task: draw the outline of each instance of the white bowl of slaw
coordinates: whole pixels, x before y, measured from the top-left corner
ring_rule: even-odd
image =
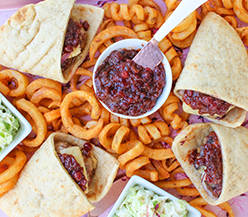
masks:
[[[108,217],[113,217],[115,213],[121,205],[125,198],[126,198],[130,188],[134,187],[135,185],[139,185],[144,187],[146,189],[152,191],[156,194],[160,196],[164,196],[168,198],[170,200],[177,200],[179,199],[160,188],[148,181],[138,176],[134,175],[135,176],[132,176],[123,190],[121,194],[114,205],[112,209],[108,215]],[[196,209],[193,207],[189,205],[186,208],[188,212],[187,215],[187,217],[201,217],[201,213]]]
[[[20,143],[26,136],[28,136],[32,129],[31,125],[29,123],[15,107],[0,93],[0,97],[3,105],[8,109],[9,109],[12,114],[18,119],[20,127],[19,128],[17,133],[11,143],[5,147],[3,149],[0,153],[0,161]]]

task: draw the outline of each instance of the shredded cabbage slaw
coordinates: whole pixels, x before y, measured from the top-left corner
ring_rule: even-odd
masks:
[[[186,217],[188,212],[186,208],[189,204],[186,201],[178,199],[176,200],[171,200],[167,197],[158,195],[152,191],[146,189],[142,186],[136,185],[129,189],[126,197],[117,210],[114,215],[114,217]]]
[[[12,114],[10,110],[3,105],[2,100],[0,95],[0,152],[8,145],[14,140],[14,138],[18,131],[20,126],[20,124],[17,118]]]

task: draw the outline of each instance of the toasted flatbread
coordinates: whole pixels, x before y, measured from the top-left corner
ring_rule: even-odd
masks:
[[[174,92],[182,101],[183,90],[192,90],[209,95],[227,102],[237,107],[229,110],[223,118],[205,115],[206,118],[217,123],[231,127],[236,127],[241,125],[245,118],[246,111],[248,110],[248,91],[246,88],[248,80],[248,57],[245,47],[238,34],[228,22],[214,12],[209,12],[203,20],[198,30],[191,46],[182,72],[175,86]],[[235,111],[235,118],[231,117]],[[197,109],[196,113],[199,114]]]
[[[86,196],[78,185],[71,177],[61,162],[55,150],[55,141],[60,141],[75,144],[82,147],[86,141],[82,140],[70,135],[62,133],[52,133],[39,149],[35,153],[24,168],[15,187],[0,198],[0,208],[10,217],[32,217],[36,216],[43,217],[69,217],[78,217],[95,208],[92,202],[96,202],[102,199],[107,193],[111,187],[119,167],[119,162],[111,155],[96,146],[93,146],[92,152],[97,161],[96,169],[89,187],[89,191]]]
[[[79,4],[74,5],[75,0],[47,0],[34,4],[30,4],[23,7],[13,14],[0,28],[0,64],[7,67],[13,68],[20,71],[43,77],[48,78],[64,83],[68,82],[77,68],[84,60],[87,54],[91,42],[96,33],[104,15],[104,10],[95,6]],[[61,56],[63,48],[66,31],[70,17],[75,21],[79,22],[80,20],[89,22],[89,28],[86,32],[86,43],[84,48],[80,54],[75,59],[71,65],[63,73],[61,69]]]
[[[188,176],[201,195],[209,204],[216,205],[220,204],[236,196],[248,191],[247,173],[248,167],[248,139],[248,130],[244,127],[231,128],[223,126],[218,124],[210,123],[205,124],[199,123],[201,124],[194,124],[190,125],[183,130],[174,140],[172,147],[172,151],[173,151],[177,159]],[[214,198],[209,195],[204,188],[201,181],[201,176],[199,172],[195,169],[194,165],[190,164],[188,160],[188,154],[195,149],[201,145],[204,139],[211,131],[215,132],[218,138],[221,148],[223,164],[223,173],[222,190],[219,198]]]

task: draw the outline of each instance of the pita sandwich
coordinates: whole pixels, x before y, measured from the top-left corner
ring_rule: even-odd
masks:
[[[24,168],[15,187],[5,194],[0,199],[0,208],[10,217],[32,217],[36,216],[43,217],[78,217],[96,208],[92,203],[101,200],[107,193],[111,187],[117,173],[119,166],[119,162],[111,155],[99,148],[85,141],[64,133],[53,133],[48,138],[32,157]],[[81,171],[82,168],[84,176],[80,181],[73,177],[76,172]],[[81,167],[76,169],[75,162],[71,159],[72,164],[67,163],[71,154]],[[74,171],[69,167],[73,165]],[[66,160],[62,160],[63,156]],[[88,185],[85,184],[84,179]]]
[[[246,112],[248,109],[248,92],[246,88],[248,81],[248,59],[245,47],[238,34],[225,19],[213,12],[209,12],[204,19],[201,24],[191,46],[182,72],[175,86],[174,92],[183,102],[183,110],[188,113],[193,114],[202,115],[208,119],[216,123],[231,127],[236,127],[241,125],[244,121]],[[198,106],[192,108],[192,104],[185,102],[185,93],[203,94],[201,97],[211,96],[211,100],[219,100],[219,110],[226,106],[226,110],[223,110],[223,114],[212,114],[208,111],[204,112],[200,111]],[[215,104],[210,102],[208,106],[204,105],[208,109]],[[192,97],[189,99],[193,102]]]
[[[20,71],[43,77],[48,78],[64,83],[68,82],[77,68],[84,60],[88,52],[89,46],[101,23],[104,15],[104,10],[95,6],[79,4],[74,4],[76,0],[47,0],[42,1],[37,4],[30,4],[23,7],[13,14],[0,28],[0,64],[6,67],[13,68]],[[79,30],[78,35],[74,36],[78,42],[73,42],[68,38],[72,35],[72,29],[75,29],[75,25]],[[82,25],[86,21],[89,25]]]
[[[229,200],[234,197],[248,191],[247,173],[248,167],[248,131],[245,127],[229,128],[219,124],[211,123],[203,124],[202,123],[190,125],[183,130],[175,139],[172,146],[172,150],[186,173],[203,198],[210,204],[217,205]],[[200,146],[209,142],[215,146],[216,146],[214,136],[210,137],[206,140],[207,136],[211,135],[213,132],[215,133],[220,147],[220,149],[215,148],[210,151],[212,149]],[[193,157],[194,161],[190,163],[190,155],[197,152],[200,157],[207,155],[207,159],[211,159],[213,160],[208,160],[209,164],[201,165],[201,159]],[[216,176],[211,176],[211,173],[206,173],[207,167],[210,172],[212,168],[217,168],[218,173],[212,172]],[[210,174],[210,177],[215,177],[211,181],[207,181],[207,174]],[[216,178],[219,173],[222,180],[220,183]],[[219,196],[213,195],[212,191],[215,192],[219,191]],[[220,169],[218,161],[223,163],[221,169]],[[219,149],[221,154],[217,154]],[[194,159],[200,160],[198,162]],[[220,186],[216,185],[222,183]],[[206,154],[208,151],[209,155]]]

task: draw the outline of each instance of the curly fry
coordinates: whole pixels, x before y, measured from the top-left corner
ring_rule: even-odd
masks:
[[[103,120],[101,119],[98,120],[98,124],[94,127],[90,129],[86,129],[74,123],[69,108],[69,106],[71,102],[74,98],[85,99],[88,101],[92,108],[91,114],[91,118],[94,120],[98,119],[100,115],[100,106],[94,95],[88,92],[84,91],[75,91],[66,95],[61,104],[60,108],[62,121],[67,130],[74,135],[82,139],[86,139],[88,140],[93,138],[97,135],[99,134],[102,129],[103,125]]]
[[[123,169],[124,169],[126,163],[131,160],[135,158],[140,155],[144,151],[145,147],[140,141],[136,141],[135,144],[136,145],[129,150],[118,157],[118,161],[120,162],[120,168]]]
[[[167,6],[167,11],[172,11],[173,10],[179,5],[180,1],[176,0],[165,0],[166,8]]]
[[[18,99],[20,100],[16,101],[16,105],[19,110],[22,110],[26,112],[30,115],[34,122],[37,129],[36,131],[37,133],[36,138],[32,139],[29,139],[27,138],[23,140],[23,144],[29,147],[36,147],[40,145],[44,141],[47,131],[47,125],[45,120],[43,116],[36,106],[31,102],[24,99]]]
[[[177,129],[176,130],[180,129],[184,129],[188,124],[185,119],[184,121],[178,114],[174,113],[179,107],[178,108],[178,103],[181,101],[171,92],[168,98],[159,111],[161,115],[161,116],[165,121],[166,123],[171,125],[173,129]],[[187,116],[186,117],[187,119]]]
[[[233,7],[233,1],[231,0],[222,0],[222,2],[225,8],[230,9]]]
[[[174,189],[179,192],[179,193],[183,195],[196,196],[200,195],[200,194],[196,188],[195,187],[191,187],[185,186],[187,187],[178,187]],[[178,168],[174,170],[171,174],[171,179],[172,181],[176,181],[175,174],[178,173],[184,173],[185,175],[184,169],[183,171],[182,167],[178,167]],[[188,179],[190,178],[185,178]]]
[[[134,24],[137,24],[140,22],[138,21],[145,22],[150,25],[154,25],[155,28],[158,28],[163,24],[164,20],[159,8],[159,6],[152,1],[148,3],[143,0],[141,0],[141,4],[135,3],[134,2],[129,5],[125,4],[119,4],[115,2],[111,3],[105,3],[103,7],[105,10],[105,16],[114,20],[119,21],[131,21],[131,19]]]
[[[131,176],[134,171],[139,169],[143,166],[150,163],[150,161],[148,157],[144,156],[139,156],[139,157],[126,164],[125,168],[126,170],[126,174],[129,178]]]
[[[7,168],[4,172],[0,173],[0,183],[6,182],[7,181],[11,178],[15,176],[16,174],[20,172],[20,171],[23,167],[26,162],[27,158],[25,154],[21,151],[17,149],[12,152],[11,153],[9,156],[15,156],[15,158],[8,157],[8,156],[3,159],[0,163],[1,168],[4,165],[8,165],[8,170]],[[13,161],[10,160],[13,159]]]
[[[174,156],[173,151],[172,153],[171,149],[153,149],[146,146],[145,147],[145,148],[142,154],[152,159],[157,160],[165,160],[171,158],[175,157]]]
[[[61,117],[61,115],[60,108],[56,109],[55,109],[48,112],[44,113],[44,117],[45,117],[47,123],[50,123],[56,119],[60,117]]]
[[[133,29],[137,34],[139,38],[144,40],[149,41],[152,37],[152,33],[150,29],[149,31],[149,27],[147,23],[142,23],[135,25],[133,28]]]
[[[180,41],[184,40],[192,34],[196,29],[197,25],[197,21],[196,16],[193,20],[192,24],[191,22],[190,24],[185,30],[178,32],[174,32],[171,37],[175,40]]]
[[[152,163],[158,172],[159,174],[159,180],[163,180],[169,178],[170,176],[169,172],[165,169],[160,161],[156,160],[151,160]]]
[[[70,81],[70,87],[72,91],[76,91],[80,89],[82,90],[86,90],[92,93],[94,93],[93,87],[92,78],[93,73],[90,71],[86,69],[82,68],[79,67],[75,73],[72,77]],[[79,79],[81,75],[89,77],[89,78],[84,80],[84,84],[81,84],[81,86],[79,86],[79,89],[76,87]]]
[[[145,144],[149,144],[152,140],[152,139],[156,140],[160,138],[169,134],[169,129],[167,124],[161,121],[157,122],[159,123],[153,123],[149,124],[141,125],[138,126],[138,135],[140,140]]]
[[[172,172],[174,170],[181,165],[180,164],[176,159],[177,158],[169,158],[171,159],[162,160],[162,162],[161,162],[163,166],[168,172]]]
[[[198,197],[198,198],[192,200],[188,203],[200,211],[204,216],[217,217],[214,213],[210,211],[203,208],[201,207],[206,205],[208,204],[202,197]],[[234,214],[231,207],[228,202],[227,202],[217,205],[222,209],[228,213],[228,216],[233,217],[234,217]]]
[[[25,91],[29,83],[27,76],[17,71],[8,69],[6,69],[1,71],[0,72],[0,91],[7,95],[12,97],[16,97],[23,96],[25,93]],[[14,88],[9,87],[12,83],[13,82],[14,84]]]
[[[0,196],[1,196],[13,188],[17,181],[21,170],[25,164],[27,159],[26,155],[21,151],[18,149],[16,149],[8,154],[0,163]],[[6,168],[7,166],[7,170]]]
[[[128,3],[129,7],[130,7],[135,4],[140,4],[142,7],[149,6],[159,11],[161,11],[160,7],[152,0],[129,0]]]
[[[248,23],[248,12],[246,8],[244,6],[243,1],[245,0],[233,0],[233,9],[237,17],[241,20],[246,23]]]
[[[116,132],[113,139],[111,148],[118,154],[122,154],[123,153],[123,149],[121,149],[122,142],[126,140],[124,139],[127,139],[130,132],[130,129],[129,128],[125,126],[121,126]]]
[[[195,22],[196,18],[196,11],[194,11],[189,15],[171,31],[175,33],[176,32],[181,32],[187,29],[187,27],[188,29],[190,25]]]
[[[60,107],[59,106],[61,102],[62,96],[60,92],[55,89],[54,89],[47,87],[42,87],[34,93],[30,99],[30,101],[36,105],[36,106],[40,106],[39,105],[42,99],[49,99],[53,101],[51,102],[49,102],[48,108],[52,107],[50,106],[52,105],[56,105],[56,107]],[[54,104],[51,104],[52,103]]]
[[[93,61],[95,54],[97,50],[105,41],[110,39],[114,37],[121,36],[131,38],[138,38],[135,32],[132,30],[126,27],[122,26],[116,26],[109,29],[104,30],[97,35],[95,37],[92,42],[90,46],[89,57],[90,55],[90,60]]]
[[[99,140],[100,144],[104,146],[104,147],[109,149],[110,148],[111,148],[114,136],[117,130],[119,129],[120,125],[119,123],[111,123],[107,125],[102,129],[102,130],[99,135]]]
[[[179,76],[182,70],[182,66],[180,58],[179,58],[177,53],[172,45],[172,44],[168,38],[166,37],[160,41],[158,45],[160,49],[165,55],[170,63],[172,71],[172,73],[173,81],[177,79]]]
[[[234,16],[224,16],[224,18],[233,28],[237,28],[238,23],[237,22],[237,21]]]
[[[26,90],[26,94],[28,99],[31,99],[32,95],[38,90],[43,87],[51,88],[57,90],[61,95],[62,93],[62,87],[60,83],[56,81],[50,79],[42,78],[41,79],[37,79],[32,82],[27,86]]]
[[[130,176],[137,175],[142,177],[146,179],[154,182],[158,180],[159,179],[159,175],[157,171],[145,169],[146,170],[139,169],[137,170],[136,170],[131,174],[130,175]]]

